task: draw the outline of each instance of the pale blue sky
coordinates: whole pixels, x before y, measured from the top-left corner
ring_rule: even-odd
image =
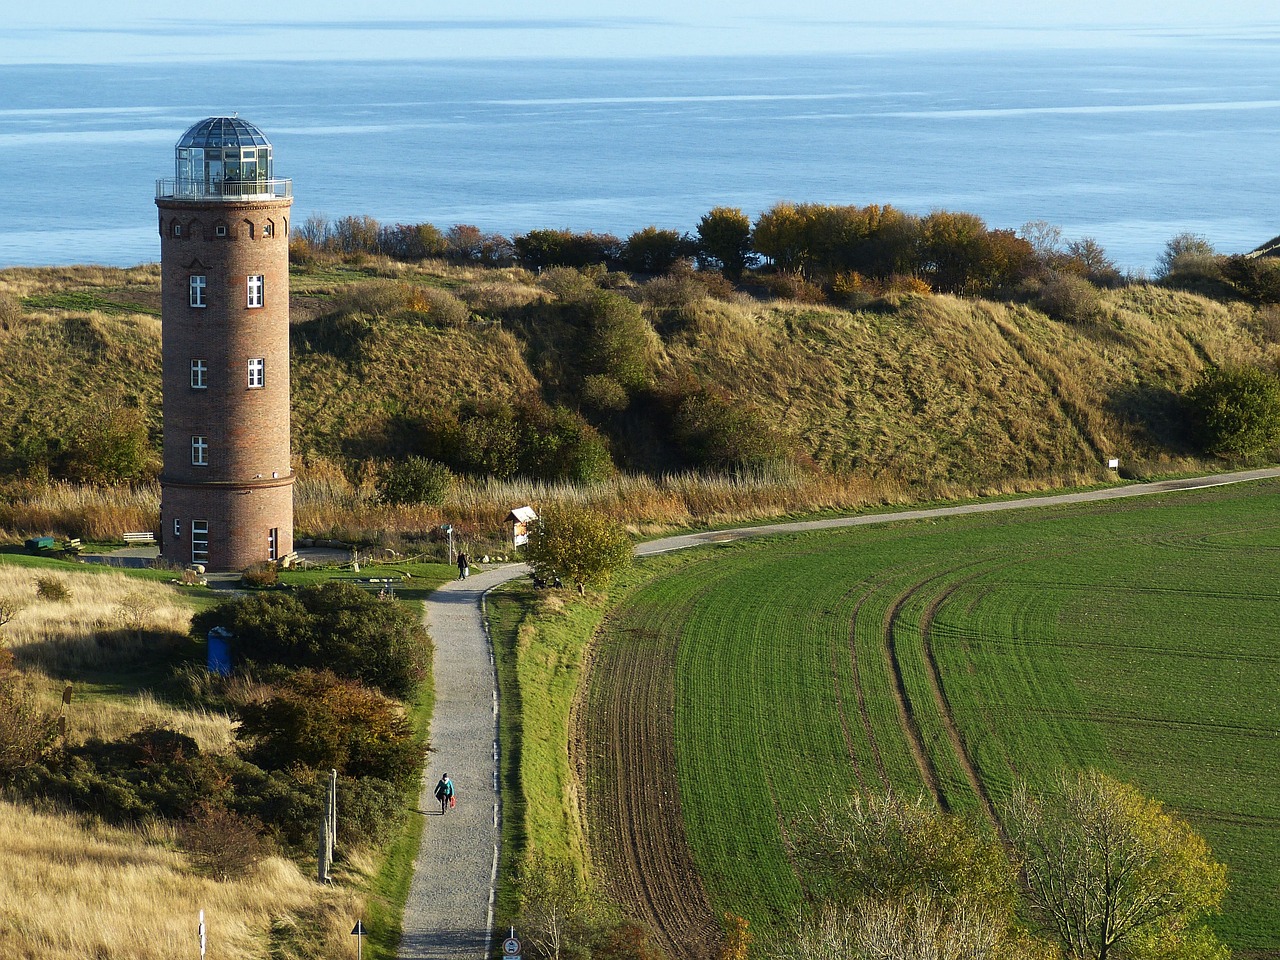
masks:
[[[1280,14],[1273,5],[1250,0],[1068,0],[1055,4],[1023,0],[898,0],[870,3],[853,0],[792,0],[784,6],[777,0],[650,0],[642,4],[612,0],[565,0],[539,5],[511,0],[439,0],[430,4],[391,0],[356,5],[347,0],[272,0],[253,18],[248,7],[202,8],[152,0],[45,0],[8,12],[0,32],[0,62],[178,60],[198,56],[221,59],[262,59],[578,56],[874,52],[881,49],[1047,46],[1076,47],[1161,44],[1210,33],[1232,43],[1280,35]]]

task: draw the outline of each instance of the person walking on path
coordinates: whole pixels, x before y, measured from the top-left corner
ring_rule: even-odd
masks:
[[[443,816],[447,811],[455,794],[455,790],[454,785],[447,772],[437,784],[434,793],[436,799],[440,802],[441,808],[440,812]]]
[[[457,556],[457,564],[459,571],[459,579],[466,579],[469,575],[469,559],[466,554],[460,551]]]

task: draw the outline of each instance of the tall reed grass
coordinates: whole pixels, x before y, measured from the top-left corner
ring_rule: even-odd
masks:
[[[1104,471],[1070,467],[991,482],[920,481],[885,471],[874,477],[783,468],[771,472],[713,475],[688,472],[658,476],[619,474],[607,482],[590,485],[529,480],[460,480],[444,504],[387,504],[379,498],[372,470],[353,481],[333,462],[314,457],[301,469],[294,490],[296,536],[387,546],[426,539],[443,523],[453,524],[459,535],[481,543],[501,544],[507,514],[516,506],[578,506],[601,512],[638,534],[646,535],[678,529],[764,521],[791,515],[860,510],[872,507],[1026,492],[1102,481]],[[0,537],[13,540],[45,534],[103,540],[117,539],[123,531],[154,529],[158,522],[159,488],[155,483],[104,488],[58,483],[22,488],[0,502]]]

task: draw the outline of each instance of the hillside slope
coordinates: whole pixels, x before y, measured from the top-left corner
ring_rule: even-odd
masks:
[[[648,472],[708,465],[691,452],[681,406],[696,390],[710,391],[741,418],[734,429],[778,432],[801,458],[828,469],[914,485],[982,491],[1013,481],[1096,478],[1110,456],[1141,473],[1190,467],[1196,458],[1183,429],[1178,397],[1208,363],[1238,362],[1275,368],[1280,362],[1275,322],[1254,307],[1146,285],[1104,292],[1102,313],[1085,325],[1057,322],[1027,306],[922,294],[890,296],[857,311],[751,296],[687,278],[640,283],[622,274],[586,276],[558,269],[540,278],[523,271],[376,262],[295,268],[293,350],[294,451],[300,465],[329,459],[356,476],[363,460],[419,454],[460,458],[459,445],[491,442],[495,430],[538,420],[537,410],[555,410],[607,444],[616,464]],[[31,466],[32,450],[56,450],[89,409],[112,405],[140,413],[155,444],[159,430],[159,272],[150,267],[127,271],[86,268],[0,271],[0,464],[9,474]]]

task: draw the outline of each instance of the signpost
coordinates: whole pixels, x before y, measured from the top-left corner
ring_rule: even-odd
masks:
[[[204,916],[204,912],[202,908],[199,912],[198,935],[199,946],[200,952],[200,956],[203,960],[206,954],[206,932]]]
[[[351,932],[352,935],[357,937],[358,951],[358,960],[362,960],[362,939],[365,934],[361,919],[357,923]]]
[[[452,524],[444,524],[439,528],[448,534],[448,558],[451,565],[454,561],[453,528]]]
[[[514,936],[514,927],[510,927],[510,936],[504,940],[502,947],[503,956],[504,960],[521,960],[521,946],[520,941]]]

